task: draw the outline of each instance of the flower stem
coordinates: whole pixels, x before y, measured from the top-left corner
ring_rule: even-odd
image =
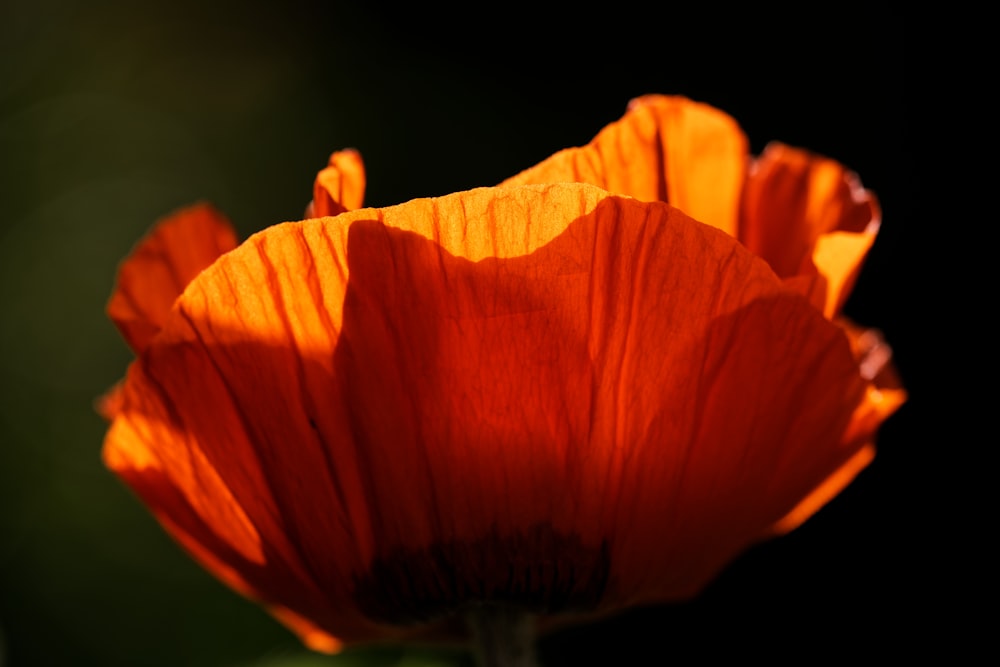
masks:
[[[477,663],[481,667],[539,667],[535,651],[535,636],[534,617],[519,610],[503,606],[487,605],[470,610],[466,615],[466,619],[472,632]]]

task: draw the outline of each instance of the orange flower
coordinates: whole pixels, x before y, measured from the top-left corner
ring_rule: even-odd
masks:
[[[583,148],[566,150],[500,185],[378,209],[361,209],[365,175],[356,151],[337,152],[317,178],[309,215],[328,216],[271,226],[238,246],[227,222],[206,204],[183,210],[162,222],[123,265],[108,311],[139,358],[101,408],[112,422],[103,447],[106,464],[124,479],[190,553],[231,587],[263,603],[312,648],[333,652],[345,643],[458,635],[463,611],[496,604],[538,614],[545,629],[562,621],[693,596],[749,544],[794,527],[826,502],[872,458],[875,430],[906,398],[893,379],[884,342],[840,319],[839,312],[878,226],[878,204],[842,166],[780,145],[750,161],[742,131],[723,113],[682,98],[645,97]]]

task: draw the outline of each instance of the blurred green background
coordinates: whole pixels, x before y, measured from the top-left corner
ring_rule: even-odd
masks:
[[[625,2],[547,10],[535,3],[472,6],[448,10],[422,4],[393,9],[391,3],[306,2],[5,0],[0,6],[0,529],[0,665],[219,666],[459,664],[465,657],[386,649],[328,658],[309,653],[264,612],[227,590],[189,561],[98,458],[105,425],[93,410],[93,400],[120,377],[132,356],[103,312],[118,262],[156,219],[179,206],[207,198],[232,218],[242,237],[273,223],[301,218],[315,175],[333,149],[360,148],[368,171],[367,204],[378,206],[495,183],[564,147],[586,143],[602,126],[620,117],[629,98],[646,93],[680,93],[726,110],[741,122],[757,152],[771,139],[810,148],[846,163],[881,197],[884,227],[846,311],[860,322],[884,330],[913,398],[882,430],[879,458],[847,491],[797,532],[745,554],[699,599],[688,604],[644,610],[547,638],[540,646],[546,665],[635,663],[649,649],[674,664],[693,651],[704,657],[792,655],[791,635],[827,652],[896,640],[885,618],[925,614],[937,582],[930,577],[913,586],[924,521],[933,510],[920,482],[931,468],[930,453],[913,441],[927,376],[915,351],[916,316],[901,298],[915,273],[904,249],[913,231],[912,147],[904,98],[904,27],[901,19],[879,10],[831,5],[799,15],[683,9],[668,3],[653,11]]]

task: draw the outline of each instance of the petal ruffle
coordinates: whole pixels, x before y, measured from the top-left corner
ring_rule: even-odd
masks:
[[[624,118],[605,127],[587,146],[564,150],[505,181],[501,185],[577,182],[595,185],[616,194],[631,196],[644,201],[666,201],[696,219],[736,236],[740,196],[747,166],[747,140],[736,122],[728,115],[712,107],[678,96],[647,95],[631,100]]]
[[[839,313],[857,278],[861,265],[877,234],[880,222],[880,209],[875,196],[861,186],[857,176],[835,161],[773,142],[752,165],[744,191],[740,232],[740,238],[749,249],[769,262],[776,273],[805,294],[831,319]]]
[[[306,213],[306,218],[333,216],[345,211],[358,209],[362,206],[366,184],[366,178],[363,161],[359,152],[353,149],[346,149],[332,153],[329,159],[328,166],[319,172],[314,182],[313,199]]]
[[[180,210],[158,222],[149,234],[144,237],[119,268],[115,288],[106,311],[136,355],[142,353],[162,327],[175,301],[192,279],[224,253],[236,247],[237,238],[230,222],[209,204],[201,203]]]
[[[862,187],[856,175],[834,161],[777,143],[769,144],[760,158],[750,162],[746,137],[733,118],[709,106],[678,96],[647,95],[633,100],[623,118],[605,127],[587,146],[565,150],[505,181],[502,185],[561,182],[583,182],[646,201],[666,201],[699,220],[731,234],[768,262],[790,287],[806,296],[831,319],[839,314],[878,231],[880,211],[876,196]]]
[[[210,568],[251,595],[284,610],[276,614],[305,636],[304,626],[287,619],[307,617],[314,646],[389,638],[405,632],[389,625],[476,599],[514,599],[525,594],[546,613],[564,605],[609,611],[621,605],[688,596],[864,448],[849,428],[867,392],[846,336],[732,238],[661,202],[645,203],[584,185],[567,184],[485,189],[272,227],[222,258],[190,284],[162,331],[128,375],[120,411],[105,441],[105,460],[149,503],[170,531]]]
[[[798,504],[791,512],[776,523],[773,528],[774,533],[782,534],[793,530],[838,494],[873,460],[875,453],[875,436],[881,424],[893,414],[907,399],[907,393],[900,382],[892,361],[892,352],[877,330],[862,328],[841,317],[838,321],[848,335],[853,353],[858,364],[862,378],[868,381],[863,401],[856,408],[844,435],[844,441],[859,444],[857,453],[833,473]]]

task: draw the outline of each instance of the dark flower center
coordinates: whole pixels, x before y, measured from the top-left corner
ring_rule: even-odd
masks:
[[[609,545],[606,541],[595,547],[584,546],[577,535],[558,534],[546,523],[535,525],[514,535],[500,535],[495,528],[485,537],[474,541],[438,542],[425,549],[397,549],[374,561],[367,575],[356,580],[356,595],[360,609],[374,621],[400,625],[426,622],[448,616],[467,607],[480,604],[497,604],[518,608],[529,613],[585,612],[595,609],[602,599],[610,571]]]

